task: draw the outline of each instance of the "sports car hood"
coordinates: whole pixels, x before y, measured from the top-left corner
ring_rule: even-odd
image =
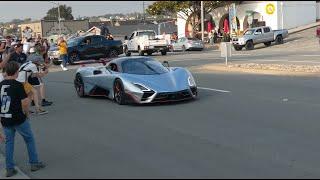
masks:
[[[128,74],[124,74],[120,75],[126,80],[132,83],[138,83],[144,85],[148,88],[150,88],[158,92],[174,92],[184,90],[189,88],[188,81],[188,79],[189,75],[187,71],[181,68],[177,68],[174,70],[172,70],[167,73],[162,74],[150,75],[142,75]]]

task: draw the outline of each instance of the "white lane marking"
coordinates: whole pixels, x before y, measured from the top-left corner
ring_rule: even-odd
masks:
[[[232,54],[232,56],[251,56],[251,54]]]
[[[198,89],[208,90],[213,91],[226,93],[230,93],[230,91],[217,89],[208,88],[202,87],[198,87]]]
[[[301,56],[310,57],[319,57],[320,55],[303,55]]]

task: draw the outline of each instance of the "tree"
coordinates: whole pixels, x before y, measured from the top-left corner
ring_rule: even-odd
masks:
[[[60,10],[60,17],[65,19],[66,20],[73,20],[74,18],[72,14],[72,8],[68,6],[64,5],[61,5],[59,6]],[[44,18],[44,20],[53,20],[58,21],[58,7],[54,7],[56,8],[50,8],[52,9],[48,10],[47,14]]]
[[[172,16],[177,17],[178,12],[180,14],[178,18],[182,18],[186,20],[190,19],[189,23],[190,23],[193,29],[193,31],[197,32],[199,30],[201,14],[201,1],[158,1],[147,7],[147,13],[151,15],[161,15]],[[240,1],[203,1],[204,5],[204,14],[207,14],[211,12],[215,9],[219,7],[225,6],[229,4],[234,3],[238,4],[242,2]]]

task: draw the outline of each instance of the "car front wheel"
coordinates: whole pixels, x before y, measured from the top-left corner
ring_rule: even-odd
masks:
[[[117,79],[114,83],[114,88],[113,86],[114,94],[114,101],[120,105],[122,105],[126,104],[125,94],[123,84],[121,80],[119,79]]]

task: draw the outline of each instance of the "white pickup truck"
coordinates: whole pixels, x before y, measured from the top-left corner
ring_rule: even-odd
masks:
[[[273,41],[277,44],[282,44],[284,39],[288,37],[288,31],[287,29],[279,30],[272,30],[271,27],[265,26],[262,27],[250,28],[245,31],[243,35],[243,36],[235,38],[232,39],[233,47],[234,45],[235,50],[240,51],[245,46],[246,50],[250,50],[254,49],[254,44],[264,43],[265,46],[270,46]]]
[[[155,31],[151,30],[137,30],[139,31],[134,31],[131,35],[129,39],[125,36],[124,46],[123,44],[125,56],[130,56],[132,52],[138,52],[140,56],[143,56],[145,52],[148,55],[152,55],[152,53],[157,52],[161,52],[162,55],[166,55],[169,50],[170,46],[170,44],[166,41],[168,40],[156,38],[156,34]]]

